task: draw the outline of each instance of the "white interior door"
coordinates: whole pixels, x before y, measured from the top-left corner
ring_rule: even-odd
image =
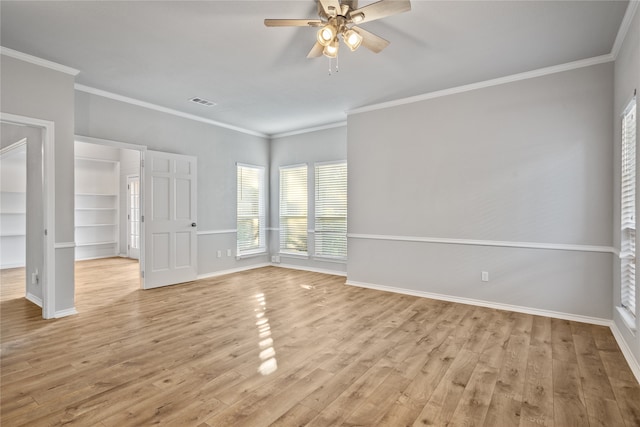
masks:
[[[196,169],[197,163],[195,157],[146,150],[144,169],[144,223],[145,247],[144,288],[148,289],[163,286],[195,280],[197,276],[197,237],[196,228],[197,212]]]
[[[127,176],[127,253],[129,258],[139,259],[140,255],[140,181],[139,176]]]

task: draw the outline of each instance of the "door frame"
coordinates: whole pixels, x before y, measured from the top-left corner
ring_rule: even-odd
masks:
[[[127,197],[126,201],[127,223],[127,229],[126,233],[127,239],[127,256],[131,259],[131,247],[129,243],[131,235],[131,218],[130,220],[131,203],[129,189],[130,182],[137,178],[138,184],[138,209],[140,214],[142,210],[140,204],[140,183],[141,185],[140,173],[137,174],[126,175],[127,181]],[[141,243],[140,235],[141,227],[141,213],[138,219],[139,226],[138,231],[138,239]],[[137,259],[139,260],[140,256],[140,242],[138,249],[138,255]]]
[[[142,219],[145,215],[144,208],[144,170],[145,154],[147,150],[147,146],[110,140],[79,135],[74,135],[74,141],[95,144],[117,148],[133,150],[140,152],[140,167],[139,171],[140,185],[140,196],[140,215]],[[145,289],[145,279],[143,274],[145,265],[145,241],[144,237],[145,223],[141,219],[140,224],[140,231],[141,235],[139,253],[139,269],[140,289]]]
[[[42,188],[43,226],[45,231],[43,257],[44,268],[40,275],[43,299],[42,304],[42,315],[44,319],[56,318],[55,307],[55,297],[56,291],[55,272],[56,260],[55,251],[56,247],[55,238],[55,139],[55,123],[51,121],[8,113],[0,112],[0,121],[18,125],[25,125],[42,129],[42,150],[43,184]],[[63,243],[60,248],[67,248]]]

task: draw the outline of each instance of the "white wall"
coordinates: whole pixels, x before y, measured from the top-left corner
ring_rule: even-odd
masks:
[[[55,243],[72,243],[74,239],[74,113],[74,76],[2,55],[0,63],[0,85],[2,89],[0,100],[0,108],[2,112],[25,116],[55,122],[55,170],[56,174],[55,191]],[[59,313],[74,310],[74,251],[72,246],[55,249],[55,277],[50,279],[55,288],[55,311]]]
[[[615,183],[613,187],[613,204],[615,208],[613,219],[613,228],[614,246],[620,249],[620,170],[621,132],[620,117],[624,109],[631,98],[635,89],[640,99],[640,13],[638,8],[621,49],[615,62],[615,90],[613,114],[614,126],[613,146],[615,154],[613,162]],[[624,340],[635,358],[637,367],[640,366],[640,333],[633,334],[622,319],[616,307],[620,306],[620,260],[616,256],[613,271],[614,282],[613,291],[613,319]],[[636,331],[640,331],[640,316],[636,316]],[[640,307],[640,293],[636,292],[636,307]],[[640,189],[640,182],[636,182],[636,188]],[[640,212],[640,206],[636,205],[636,212]],[[637,129],[640,129],[640,119],[637,124]],[[636,172],[636,179],[640,178],[640,174]],[[636,165],[640,165],[640,161],[636,161]],[[640,198],[636,198],[636,202],[640,201]]]
[[[76,91],[76,134],[90,137],[146,146],[153,150],[196,156],[198,160],[198,274],[202,275],[260,264],[268,261],[268,255],[239,260],[235,260],[236,234],[232,230],[236,229],[236,162],[259,165],[269,168],[269,147],[267,139],[167,114],[83,92]],[[222,250],[223,256],[217,259],[217,250]],[[226,249],[231,249],[232,256],[226,256]]]
[[[348,118],[349,199],[349,234],[349,250],[348,278],[350,282],[398,288],[606,319],[611,319],[612,221],[611,189],[613,184],[611,129],[613,81],[613,64],[603,64],[381,110],[352,114]],[[429,239],[453,239],[550,244],[604,246],[603,252],[571,251],[386,240],[379,235]],[[481,271],[489,271],[490,282],[481,282]]]
[[[335,128],[272,139],[271,144],[270,176],[269,223],[269,235],[270,251],[272,255],[281,255],[281,264],[324,271],[346,273],[346,263],[329,261],[313,257],[314,249],[314,233],[308,233],[308,251],[310,258],[304,259],[279,254],[279,167],[284,166],[307,163],[308,167],[308,230],[314,230],[315,210],[315,178],[314,163],[347,160],[347,130],[345,126]]]

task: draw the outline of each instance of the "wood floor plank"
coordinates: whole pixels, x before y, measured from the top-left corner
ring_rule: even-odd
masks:
[[[76,307],[80,314],[56,320],[42,320],[40,308],[24,299],[24,270],[0,270],[0,424],[8,426],[40,426],[63,425],[122,427],[158,424],[172,426],[354,426],[469,425],[504,426],[640,425],[640,388],[610,331],[604,327],[354,287],[344,285],[345,277],[268,267],[147,291],[139,289],[138,262],[120,258],[110,258],[76,263]]]

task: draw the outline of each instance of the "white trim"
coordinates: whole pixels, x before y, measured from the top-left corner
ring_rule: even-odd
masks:
[[[379,285],[362,282],[347,280],[347,285],[371,289],[408,295],[452,302],[470,305],[510,311],[528,314],[580,322],[604,326],[610,326],[612,322],[610,319],[606,319],[554,311],[494,302],[427,292],[401,288],[389,286]]]
[[[349,115],[356,114],[399,106],[427,100],[461,93],[528,79],[540,77],[552,74],[590,66],[614,61],[613,54],[608,54],[572,62],[539,69],[498,78],[470,84],[427,93],[377,104],[374,104],[353,109],[346,112]]]
[[[300,259],[305,260],[309,259],[309,257],[308,253],[306,254],[291,253],[285,252],[278,252],[278,255],[281,257],[296,259]]]
[[[27,292],[25,296],[25,298],[29,301],[42,308],[43,306],[43,302],[41,298],[29,292]]]
[[[310,258],[315,261],[320,262],[326,262],[346,265],[347,263],[347,258],[342,258],[334,257],[319,255],[314,255]]]
[[[611,50],[611,54],[615,60],[616,59],[623,44],[625,39],[634,17],[636,11],[640,2],[632,0],[633,1],[629,1],[625,14],[621,23],[613,45]]]
[[[325,274],[341,276],[346,277],[348,273],[341,271],[323,269],[305,266],[286,264],[276,263],[272,263],[269,265],[276,267],[290,269],[306,271]]]
[[[146,151],[148,147],[144,145],[134,144],[128,143],[105,139],[99,138],[90,137],[76,134],[74,137],[75,142],[79,142],[110,146],[115,148],[126,149],[137,151]]]
[[[489,240],[458,239],[450,238],[425,237],[411,236],[377,235],[349,233],[346,238],[359,239],[397,241],[411,242],[432,243],[482,246],[509,247],[533,249],[540,249],[606,253],[616,254],[616,249],[608,246],[600,246],[550,243],[526,242],[497,241]]]
[[[60,318],[68,316],[77,314],[78,313],[74,306],[73,308],[70,308],[58,311],[55,312],[55,318]]]
[[[199,235],[197,236],[204,235],[227,234],[236,233],[238,229],[223,229],[219,230],[201,230],[203,231],[198,230],[196,234]]]
[[[27,138],[22,138],[22,139],[8,146],[1,149],[0,150],[0,158],[4,157],[9,154],[13,151],[22,147],[22,146],[26,146],[27,142]]]
[[[339,121],[341,122],[336,122],[323,125],[295,130],[276,134],[270,136],[271,139],[282,138],[292,136],[324,130],[341,127],[347,126],[347,121]]]
[[[197,280],[205,279],[210,278],[236,273],[259,268],[270,266],[272,264],[266,263],[259,263],[261,264],[249,265],[251,266],[242,267],[231,269],[208,273],[198,275],[196,279]]]
[[[637,381],[640,383],[640,363],[635,358],[633,352],[632,352],[615,322],[611,322],[610,328],[615,339],[629,366]]]
[[[259,137],[268,138],[268,135],[263,133],[220,122],[210,119],[161,106],[155,104],[121,95],[95,88],[90,87],[76,83],[74,86],[75,90],[107,98],[145,108],[176,116],[183,118],[209,124],[216,126]]]
[[[60,243],[55,243],[54,248],[57,249],[65,249],[74,248],[76,247],[76,243],[74,242],[58,242]]]
[[[75,258],[75,261],[84,261],[100,259],[109,258],[119,256],[119,254],[115,252],[113,252],[115,253],[96,256],[85,257],[79,258]]]
[[[0,54],[30,63],[74,76],[77,76],[81,71],[58,63],[57,63],[37,57],[4,47],[0,45]]]
[[[306,167],[308,171],[309,164],[307,163],[299,163],[297,164],[285,165],[279,166],[278,170],[283,170],[299,168]]]
[[[84,156],[76,156],[73,158],[77,161],[81,161],[100,162],[111,163],[115,164],[120,163],[120,160],[105,159],[101,158],[96,158]]]
[[[236,254],[235,259],[238,260],[253,258],[264,256],[269,256],[269,254],[266,248],[260,248],[251,252],[240,254]]]
[[[269,227],[264,229],[267,231],[280,231],[280,228],[277,228]]]
[[[47,233],[44,239],[44,267],[41,273],[43,298],[43,318],[47,319],[55,317],[56,271],[55,236],[56,238],[55,205],[55,122],[7,113],[0,112],[0,121],[43,128],[42,142],[43,146],[43,169],[42,208],[44,213],[43,226]]]
[[[631,314],[628,310],[623,307],[616,305],[616,310],[621,319],[631,334],[635,336],[636,332],[635,318]]]
[[[2,264],[0,265],[0,269],[5,269],[18,268],[25,267],[25,263],[23,262],[17,262],[19,263]]]

